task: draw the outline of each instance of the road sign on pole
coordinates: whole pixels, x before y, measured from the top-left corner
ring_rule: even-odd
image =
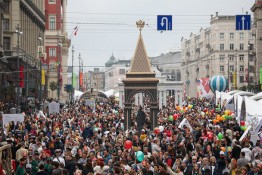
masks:
[[[157,18],[157,30],[163,31],[172,30],[172,15],[158,15]]]
[[[236,15],[236,30],[250,30],[251,28],[251,15]]]

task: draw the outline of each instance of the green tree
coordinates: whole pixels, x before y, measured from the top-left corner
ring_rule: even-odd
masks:
[[[57,89],[57,82],[51,81],[49,85],[50,89],[52,92],[52,99],[53,97],[53,91]]]

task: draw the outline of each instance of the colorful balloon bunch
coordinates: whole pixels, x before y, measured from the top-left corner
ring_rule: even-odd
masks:
[[[245,121],[241,121],[240,124],[240,128],[243,132],[244,131],[247,129]]]

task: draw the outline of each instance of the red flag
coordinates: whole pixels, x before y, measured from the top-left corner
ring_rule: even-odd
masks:
[[[80,80],[80,86],[84,85],[83,84],[83,73],[81,71],[79,76]]]
[[[75,37],[77,34],[78,28],[77,28],[74,33]]]

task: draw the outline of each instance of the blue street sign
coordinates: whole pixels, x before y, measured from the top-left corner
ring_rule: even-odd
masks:
[[[236,15],[236,30],[250,30],[251,28],[251,15]]]
[[[158,15],[157,18],[157,30],[162,30],[160,31],[168,30],[172,30],[172,15]]]

